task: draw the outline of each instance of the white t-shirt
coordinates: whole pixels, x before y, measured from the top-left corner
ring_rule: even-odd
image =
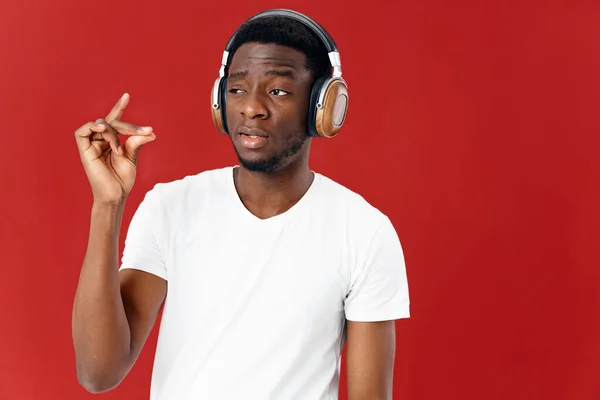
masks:
[[[233,179],[233,167],[225,167],[156,186],[148,192],[134,215],[127,234],[121,268],[141,269],[169,281],[159,334],[151,384],[151,400],[288,400],[333,400],[338,398],[340,356],[345,340],[345,321],[372,321],[391,320],[410,317],[407,279],[401,243],[389,219],[357,194],[318,173],[306,194],[287,212],[264,220],[257,218],[245,208],[236,191]]]

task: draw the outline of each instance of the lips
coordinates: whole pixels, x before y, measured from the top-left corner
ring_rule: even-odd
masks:
[[[256,128],[240,127],[238,130],[238,134],[240,135],[242,147],[243,146],[248,149],[258,149],[265,146],[268,141],[269,135],[262,131]]]
[[[269,135],[262,131],[256,128],[242,127],[241,126],[238,130],[239,134],[247,136],[251,138],[267,138],[270,136]]]

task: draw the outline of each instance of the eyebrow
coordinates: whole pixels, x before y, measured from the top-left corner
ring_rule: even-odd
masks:
[[[266,75],[271,75],[275,76],[288,77],[295,80],[296,76],[293,71],[288,69],[289,70],[268,70],[266,73]]]
[[[288,69],[289,70],[269,70],[265,72],[266,77],[267,76],[276,76],[287,77],[295,80],[296,76],[293,71]],[[248,71],[239,71],[232,73],[229,75],[229,79],[233,79],[245,77],[248,75]]]
[[[247,76],[248,75],[248,71],[240,71],[236,72],[229,74],[229,79],[233,79]]]

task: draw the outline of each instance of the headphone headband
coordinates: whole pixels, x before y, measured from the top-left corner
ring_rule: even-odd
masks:
[[[273,16],[281,16],[293,19],[303,24],[315,34],[316,34],[327,50],[330,62],[333,68],[333,76],[337,77],[341,77],[342,73],[341,68],[341,62],[337,46],[332,38],[322,26],[308,16],[293,10],[285,9],[273,9],[258,13],[248,19],[245,23],[259,18]],[[222,78],[225,74],[225,70],[229,65],[230,61],[230,50],[239,30],[239,27],[231,37],[226,45],[222,60],[222,66],[220,70],[220,75]]]
[[[337,46],[330,35],[325,30],[325,29],[309,17],[303,14],[293,10],[283,9],[273,9],[258,13],[248,19],[246,23],[263,17],[276,16],[282,16],[290,18],[302,23],[318,36],[322,43],[326,46],[328,53],[334,52],[338,52]],[[232,36],[227,44],[225,50],[229,51],[236,36],[237,31]]]

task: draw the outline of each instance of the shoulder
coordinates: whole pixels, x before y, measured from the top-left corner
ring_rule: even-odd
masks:
[[[373,234],[383,225],[390,223],[388,216],[381,210],[370,202],[362,195],[353,190],[330,178],[321,174],[318,174],[320,182],[320,194],[324,202],[327,213],[339,223],[347,224],[351,227],[361,230],[366,234]]]
[[[232,167],[221,168],[203,171],[194,175],[189,175],[173,181],[156,183],[152,189],[146,193],[146,197],[149,197],[164,204],[171,205],[179,202],[192,200],[195,201],[209,194],[213,195],[226,192],[227,186],[227,180],[231,175]]]

